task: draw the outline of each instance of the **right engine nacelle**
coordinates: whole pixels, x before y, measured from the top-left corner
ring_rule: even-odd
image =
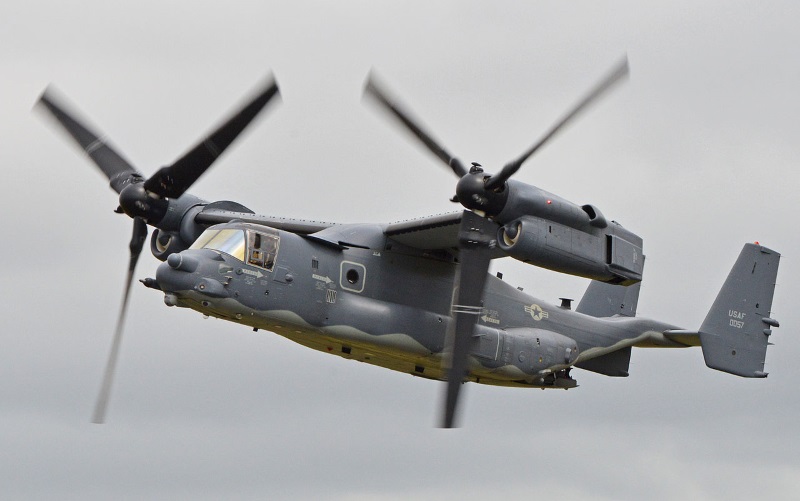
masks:
[[[630,285],[641,281],[643,268],[642,239],[613,221],[605,225],[589,226],[584,230],[565,225],[554,221],[526,215],[506,224],[500,228],[497,241],[500,248],[515,259],[544,268],[614,284]]]

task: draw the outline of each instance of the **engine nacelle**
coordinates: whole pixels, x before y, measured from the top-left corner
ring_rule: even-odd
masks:
[[[497,195],[502,195],[502,200],[496,201],[498,208],[486,213],[496,222],[502,225],[497,238],[499,247],[510,256],[521,261],[552,270],[615,284],[628,285],[641,281],[643,268],[642,239],[613,221],[609,222],[595,206],[588,204],[580,206],[537,187],[510,179]]]
[[[590,205],[581,209],[596,216],[592,219],[587,219],[582,228],[534,216],[523,216],[501,227],[497,239],[499,247],[511,257],[524,262],[552,270],[615,284],[630,285],[641,281],[643,268],[642,240],[615,222],[607,223],[600,213]]]
[[[183,251],[188,248],[191,244],[183,241],[178,232],[168,232],[157,229],[151,234],[150,247],[151,251],[154,256],[161,261],[165,261],[171,254]]]
[[[150,244],[151,252],[157,259],[164,261],[172,254],[189,248],[206,227],[195,223],[195,217],[206,205],[203,201],[189,195],[185,195],[177,200],[170,200],[169,209],[163,219],[159,222],[158,227],[152,234]]]
[[[189,194],[184,194],[181,198],[169,200],[168,208],[164,216],[159,222],[151,238],[151,251],[157,259],[164,261],[172,254],[189,248],[207,227],[207,225],[196,223],[196,216],[206,209],[218,209],[253,214],[251,210],[244,206],[235,202],[227,201],[219,201],[210,203]]]

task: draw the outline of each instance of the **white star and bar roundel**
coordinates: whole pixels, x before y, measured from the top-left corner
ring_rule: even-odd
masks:
[[[530,314],[533,319],[537,321],[548,318],[549,316],[548,312],[544,311],[538,304],[532,304],[532,305],[524,307],[526,312]]]

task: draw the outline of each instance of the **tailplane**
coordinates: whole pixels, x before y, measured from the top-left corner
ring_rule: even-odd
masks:
[[[746,244],[701,326],[699,334],[706,365],[711,368],[745,377],[766,377],[764,366],[769,337],[772,332],[771,328],[780,325],[770,315],[780,256],[777,252],[756,244]]]

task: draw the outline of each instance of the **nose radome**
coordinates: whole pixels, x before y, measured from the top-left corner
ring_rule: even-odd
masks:
[[[167,263],[172,269],[192,273],[198,268],[198,260],[194,257],[187,255],[182,252],[178,253],[174,253],[168,256]]]
[[[189,290],[193,289],[197,282],[197,278],[183,270],[174,268],[169,262],[164,262],[159,265],[156,271],[156,281],[160,289],[166,293]],[[170,258],[175,255],[174,253]]]
[[[208,269],[204,268],[197,272],[200,267],[200,260],[197,256],[189,255],[183,252],[172,254],[168,257],[167,261],[159,265],[156,272],[156,281],[160,289],[168,295],[173,295],[188,291],[194,291],[210,298],[221,298],[230,296],[228,289],[218,280],[207,275]]]

